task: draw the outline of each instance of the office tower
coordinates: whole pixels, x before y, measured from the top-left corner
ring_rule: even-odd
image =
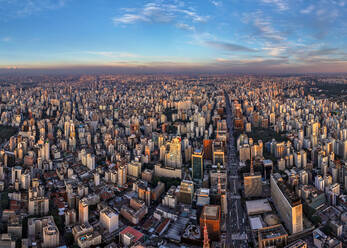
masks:
[[[126,184],[127,180],[127,167],[125,165],[121,165],[118,169],[118,179],[117,184],[120,188],[121,187],[125,184]]]
[[[85,198],[79,200],[79,223],[82,224],[88,223],[89,215],[88,210],[88,206],[87,202]]]
[[[303,230],[303,221],[302,204],[300,198],[290,189],[286,186],[284,181],[282,177],[277,173],[272,175],[270,180],[271,184],[271,196],[273,200],[275,206],[281,218],[290,232],[292,234],[300,232]]]
[[[181,168],[182,164],[182,160],[181,143],[181,138],[179,137],[175,137],[177,138],[173,138],[171,142],[168,143],[169,147],[169,151],[166,153],[165,158],[165,165],[166,165],[173,168]]]
[[[194,193],[194,185],[192,181],[187,180],[183,180],[180,185],[178,191],[179,189],[179,201],[182,203],[191,205],[193,197]]]
[[[118,225],[119,216],[117,212],[111,208],[109,207],[107,207],[100,211],[100,222],[103,227],[110,233],[111,233],[118,229]]]
[[[192,169],[193,179],[196,179],[201,180],[203,177],[204,164],[203,153],[201,150],[196,150],[192,155],[192,160],[191,158],[192,164]]]
[[[205,224],[206,225],[208,233],[209,238],[212,240],[219,240],[221,229],[220,231],[221,225],[221,210],[219,205],[205,205],[200,216],[200,229],[202,234],[203,232]]]

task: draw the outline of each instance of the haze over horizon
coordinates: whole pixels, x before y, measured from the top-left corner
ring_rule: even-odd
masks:
[[[14,68],[43,71],[80,70],[127,72],[189,72],[193,71],[259,73],[324,73],[347,72],[347,0],[319,0],[311,1],[295,0],[291,1],[279,0],[231,0],[181,1],[177,0],[121,1],[101,0],[93,1],[59,0],[0,0],[0,72],[7,72]]]

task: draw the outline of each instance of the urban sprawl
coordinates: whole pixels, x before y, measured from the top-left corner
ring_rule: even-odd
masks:
[[[163,75],[159,74],[137,75],[56,75],[28,76],[11,74],[0,77],[0,247],[82,247],[163,247],[245,247],[313,247],[324,248],[347,247],[347,79],[342,75],[270,76],[232,75]]]

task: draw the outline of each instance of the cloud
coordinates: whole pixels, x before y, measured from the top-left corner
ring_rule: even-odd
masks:
[[[276,6],[279,11],[284,11],[289,9],[288,3],[287,2],[289,1],[283,0],[262,0],[262,2],[268,4],[272,4]]]
[[[268,55],[275,57],[283,55],[281,54],[286,51],[287,47],[279,47],[273,46],[275,47],[264,47],[263,50],[267,51]]]
[[[315,8],[315,6],[314,5],[310,5],[306,8],[301,10],[300,13],[305,14],[310,14]]]
[[[277,42],[285,40],[285,37],[282,32],[279,31],[274,28],[272,24],[274,23],[272,19],[268,16],[265,17],[262,11],[256,11],[258,12],[248,13],[244,14],[242,21],[246,24],[251,24],[254,30],[254,34],[259,37],[264,39]]]
[[[9,18],[24,17],[32,15],[35,13],[40,12],[47,10],[53,10],[58,9],[64,7],[69,0],[0,0],[0,18],[4,19]]]
[[[103,51],[87,51],[86,53],[88,54],[100,56],[111,58],[137,58],[141,56],[131,53],[125,52],[121,52]]]
[[[113,19],[114,23],[129,24],[136,23],[134,22],[140,21],[144,21],[148,22],[150,20],[146,17],[141,15],[131,14],[124,14],[123,16],[119,18],[115,18]]]
[[[139,22],[160,23],[168,23],[173,22],[179,19],[181,21],[186,20],[194,23],[205,22],[208,20],[209,16],[203,16],[199,15],[196,11],[191,8],[184,7],[184,4],[177,4],[160,1],[156,2],[151,2],[146,4],[141,8],[123,8],[122,10],[126,12],[119,16],[113,18],[114,25],[123,24],[131,24]]]
[[[223,5],[222,1],[210,0],[210,1],[213,5],[217,7],[221,7]]]
[[[1,41],[4,42],[9,42],[13,39],[12,38],[8,36],[6,37],[1,38]]]
[[[177,28],[189,31],[195,31],[195,27],[184,23],[177,23],[176,26]]]
[[[205,44],[212,47],[223,50],[229,51],[246,52],[256,52],[256,50],[240,45],[227,42],[215,41],[205,41]]]
[[[337,54],[340,51],[336,48],[331,48],[323,47],[325,48],[321,48],[317,50],[309,51],[307,54],[307,56],[324,56]]]

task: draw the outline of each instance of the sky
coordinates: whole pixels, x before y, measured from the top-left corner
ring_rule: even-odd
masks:
[[[80,67],[93,68],[97,67],[134,69],[139,68],[213,71],[238,72],[347,72],[347,0],[165,0],[0,0],[0,68],[55,68]]]

